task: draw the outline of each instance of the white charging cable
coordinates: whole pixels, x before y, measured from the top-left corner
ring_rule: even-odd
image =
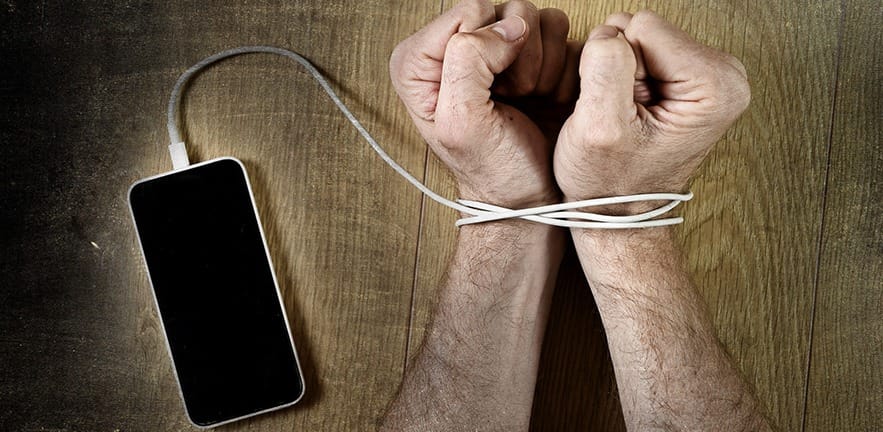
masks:
[[[655,193],[601,198],[515,210],[489,204],[467,200],[452,201],[439,195],[420,182],[392,159],[380,146],[344,104],[322,74],[306,59],[297,53],[286,49],[267,46],[246,46],[226,50],[208,57],[186,70],[178,79],[172,91],[168,106],[168,120],[167,124],[170,141],[169,149],[175,170],[189,166],[189,159],[177,126],[178,108],[184,87],[194,74],[212,63],[230,57],[248,53],[267,53],[285,56],[301,64],[318,82],[334,103],[380,157],[398,173],[427,196],[441,204],[472,216],[457,220],[457,226],[514,218],[519,218],[559,227],[617,229],[654,227],[678,224],[684,221],[681,217],[653,219],[670,211],[680,203],[691,199],[693,194]],[[641,214],[622,216],[615,216],[568,210],[581,208],[643,201],[670,201],[663,206]]]

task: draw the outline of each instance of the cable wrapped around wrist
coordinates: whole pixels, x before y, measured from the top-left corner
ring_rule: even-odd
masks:
[[[208,65],[229,57],[250,53],[268,53],[287,57],[302,65],[319,84],[338,108],[379,156],[386,163],[428,197],[443,205],[470,215],[457,221],[457,226],[516,218],[559,227],[607,229],[645,228],[678,224],[684,222],[682,217],[654,219],[670,211],[679,204],[692,198],[693,194],[655,193],[600,198],[521,209],[511,209],[481,202],[466,200],[452,201],[437,194],[411,175],[387,154],[341,100],[325,78],[307,59],[295,52],[285,49],[267,46],[245,46],[222,51],[206,58],[186,70],[177,80],[171,94],[168,106],[167,124],[170,141],[169,150],[172,155],[175,170],[190,165],[177,125],[178,109],[185,85],[197,73]],[[571,211],[581,208],[648,201],[668,201],[668,203],[650,211],[634,215],[616,216],[577,211]]]

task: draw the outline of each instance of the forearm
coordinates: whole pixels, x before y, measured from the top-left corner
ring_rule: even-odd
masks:
[[[685,270],[680,250],[675,244],[669,228],[621,231],[573,231],[574,242],[605,326],[625,417],[629,430],[769,430],[768,425],[750,391],[722,348],[706,310],[704,302]]]
[[[508,221],[461,228],[456,252],[450,267],[447,281],[440,291],[434,318],[422,347],[405,377],[400,393],[390,409],[384,422],[385,430],[526,430],[529,422],[537,368],[551,294],[561,257],[565,231],[522,221]]]

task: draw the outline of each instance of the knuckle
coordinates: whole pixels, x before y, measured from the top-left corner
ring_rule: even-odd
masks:
[[[537,77],[532,77],[525,74],[519,74],[517,75],[512,75],[510,79],[512,90],[518,95],[526,95],[534,92],[537,88]],[[539,71],[537,71],[538,76]]]
[[[708,71],[717,71],[709,73],[714,77],[710,82],[712,104],[718,107],[727,116],[737,115],[746,109],[751,99],[750,87],[745,69],[741,62],[730,54],[721,53],[719,62],[709,62]]]
[[[588,41],[584,47],[582,55],[581,66],[581,73],[588,73],[590,69],[595,72],[601,71],[618,72],[628,68],[636,68],[636,62],[634,53],[628,43],[621,39],[616,38]],[[617,79],[614,75],[611,79]]]
[[[392,51],[389,58],[389,70],[391,78],[394,83],[402,83],[411,79],[418,70],[426,68],[425,63],[427,62],[421,60],[422,56],[418,53],[422,47],[418,46],[419,41],[417,37],[419,33],[411,36],[403,40],[396,45]]]
[[[535,4],[530,1],[524,0],[511,0],[508,4],[517,11],[522,12],[537,12],[537,8]]]
[[[610,38],[589,40],[584,44],[584,55],[589,54],[595,56],[618,56],[627,57],[626,55],[634,57],[634,54],[632,49],[628,42],[621,38],[617,37]]]
[[[393,50],[389,58],[389,71],[391,79],[395,82],[401,82],[402,74],[405,52],[404,41],[398,44]]]
[[[554,8],[545,8],[539,11],[541,24],[543,32],[552,32],[555,34],[561,34],[565,36],[569,33],[570,27],[570,22],[566,13],[560,9]]]
[[[631,18],[629,22],[629,27],[632,28],[633,27],[639,29],[644,28],[655,25],[657,23],[662,19],[659,15],[652,11],[648,9],[642,9],[635,13]]]
[[[456,6],[462,15],[482,16],[486,16],[489,10],[492,15],[493,13],[493,3],[489,0],[463,0]]]
[[[746,109],[751,99],[751,94],[750,85],[747,76],[747,72],[743,64],[734,55],[726,54],[724,60],[729,66],[728,71],[727,88],[727,92],[731,94],[733,105],[737,110],[740,113]]]
[[[617,12],[612,14],[608,15],[606,22],[630,22],[634,16],[627,12]]]
[[[748,80],[742,77],[740,77],[732,83],[732,105],[737,114],[746,110],[750,103],[751,97],[751,92]]]
[[[548,18],[557,22],[565,22],[569,24],[569,18],[566,13],[562,10],[557,8],[552,7],[550,8],[543,8],[540,12],[544,17]]]
[[[733,55],[728,53],[724,53],[723,61],[728,64],[740,74],[743,78],[747,77],[747,70],[743,64],[738,58]]]
[[[520,81],[520,84],[516,87],[520,93],[527,94],[533,93],[537,87],[537,81],[534,79],[527,79],[527,78]]]
[[[537,82],[537,83],[533,91],[536,95],[547,96],[551,94],[555,90],[556,82],[549,80],[541,80]]]
[[[445,53],[445,57],[454,57],[454,58],[473,53],[476,51],[475,36],[469,33],[464,33],[457,33],[451,36],[446,45]]]
[[[446,46],[445,51],[444,60],[446,67],[459,70],[456,76],[467,74],[471,75],[480,74],[483,68],[481,65],[489,66],[489,60],[486,56],[487,52],[480,37],[470,33],[457,33],[451,37]]]

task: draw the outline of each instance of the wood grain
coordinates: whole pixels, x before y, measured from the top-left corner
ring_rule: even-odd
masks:
[[[256,197],[267,231],[299,349],[303,355],[307,380],[307,399],[296,408],[231,426],[229,430],[357,430],[373,426],[396,390],[402,373],[419,223],[421,195],[379,160],[307,75],[286,59],[258,56],[233,60],[203,74],[192,86],[185,114],[190,140],[198,145],[201,160],[229,153],[239,155],[251,170]],[[303,52],[333,79],[345,102],[382,143],[401,143],[412,126],[389,84],[386,61],[396,41],[438,10],[433,2],[370,3],[347,4],[314,1],[272,4],[246,10],[235,7],[228,24],[217,23],[194,34],[209,33],[211,41],[223,43],[232,36],[237,44],[266,42]],[[387,145],[390,154],[408,170],[422,176],[425,154],[424,146]],[[210,53],[221,46],[186,46],[186,52]],[[197,3],[171,16],[190,16],[201,13]],[[238,28],[232,35],[211,35],[211,29]],[[197,57],[187,57],[183,64],[193,63]]]
[[[247,44],[271,44],[299,50],[326,72],[347,103],[396,160],[443,196],[457,196],[447,169],[427,150],[389,84],[386,61],[394,45],[451,5],[451,0],[206,2],[161,0],[154,2],[5,2],[0,8],[0,179],[0,430],[188,430],[127,208],[126,189],[134,180],[168,170],[163,112],[171,84],[184,67],[220,49]],[[538,5],[559,7],[571,15],[572,38],[582,38],[610,12],[652,7],[706,43],[732,52],[747,65],[753,89],[752,107],[718,145],[693,184],[697,198],[687,206],[681,236],[693,276],[704,294],[724,343],[781,430],[880,430],[883,419],[881,364],[883,244],[881,221],[880,74],[881,8],[873,2],[682,0],[668,2],[545,0]],[[371,430],[397,389],[407,360],[420,344],[456,238],[455,213],[425,199],[380,162],[307,75],[287,59],[259,55],[227,60],[197,77],[185,98],[184,120],[193,160],[233,154],[248,168],[307,377],[307,398],[297,407],[222,428],[226,430]],[[532,430],[625,430],[603,330],[583,275],[571,250],[559,276],[541,362],[532,420]]]
[[[179,68],[160,45],[165,38],[163,18],[121,3],[61,4],[43,2],[7,3],[3,7],[2,53],[0,177],[0,191],[3,234],[0,238],[0,390],[0,429],[9,431],[52,430],[168,430],[180,423],[181,408],[158,326],[142,317],[154,315],[125,200],[126,187],[135,179],[167,169],[166,161],[156,165],[164,140],[161,119],[169,82]]]
[[[883,55],[880,50],[883,39],[883,9],[877,1],[846,2],[842,24],[842,39],[827,190],[811,352],[805,430],[810,431],[877,431],[883,429],[883,298],[883,148],[881,138],[883,134],[883,93],[879,79],[883,71]]]
[[[733,53],[745,63],[752,87],[752,106],[717,146],[698,175],[693,188],[699,200],[686,207],[683,237],[691,272],[705,296],[722,341],[780,430],[798,430],[802,422],[811,314],[812,288],[816,269],[833,94],[839,11],[835,3],[781,2],[728,2],[705,6],[696,1],[678,8],[687,28],[701,40]]]
[[[32,35],[4,33],[4,43],[21,50],[18,76],[25,87],[10,100],[23,105],[4,126],[4,143],[24,142],[33,134],[38,148],[52,148],[54,136],[64,141],[58,156],[48,155],[65,176],[56,181],[63,195],[55,196],[51,184],[43,189],[52,201],[33,211],[60,211],[52,230],[39,230],[43,266],[69,255],[78,258],[41,276],[35,264],[8,254],[29,250],[27,230],[4,240],[3,276],[20,280],[18,291],[2,290],[12,313],[3,313],[3,358],[15,371],[3,372],[1,430],[188,430],[126,205],[126,189],[135,179],[169,170],[164,127],[164,104],[172,82],[188,65],[225,47],[252,44],[278,45],[300,51],[330,75],[348,105],[382,143],[402,143],[412,127],[389,84],[386,61],[394,45],[439,10],[435,1],[337,3],[317,0],[294,2],[173,2],[33,6],[8,4],[17,30],[31,29]],[[364,430],[376,422],[396,390],[403,368],[421,195],[380,161],[298,65],[281,58],[259,55],[224,61],[195,79],[184,101],[185,132],[195,161],[231,154],[243,160],[249,172],[307,378],[307,396],[297,407],[229,426],[224,430]],[[423,145],[393,145],[388,150],[405,168],[421,177],[426,158]],[[23,155],[4,159],[4,170],[26,180],[34,165]],[[40,78],[49,76],[53,88],[43,91]],[[30,268],[24,275],[11,274],[18,265]],[[27,126],[22,131],[9,124],[15,119]],[[36,220],[12,226],[41,227]],[[52,302],[41,308],[38,295]]]

